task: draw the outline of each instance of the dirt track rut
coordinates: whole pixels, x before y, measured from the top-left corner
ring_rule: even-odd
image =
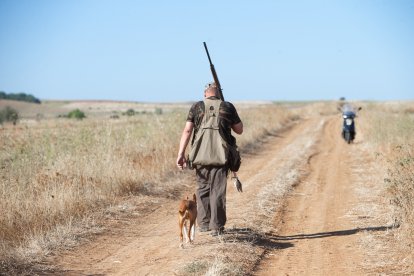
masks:
[[[267,259],[263,261],[257,272],[257,275],[295,275],[299,274],[318,275],[355,275],[360,273],[361,254],[358,249],[358,243],[354,234],[359,231],[347,217],[348,213],[356,203],[349,168],[352,162],[349,149],[350,145],[345,144],[338,136],[338,130],[340,126],[336,120],[329,120],[323,129],[321,137],[316,147],[316,151],[309,160],[309,174],[289,197],[282,221],[283,226],[277,234],[277,239],[291,242],[293,246],[269,255]],[[276,218],[275,224],[279,223],[280,218]]]

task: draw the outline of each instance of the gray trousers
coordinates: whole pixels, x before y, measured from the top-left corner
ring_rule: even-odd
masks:
[[[197,203],[197,222],[200,227],[215,230],[225,226],[226,220],[226,198],[227,176],[227,168],[225,167],[204,166],[196,169],[197,193],[196,191]]]

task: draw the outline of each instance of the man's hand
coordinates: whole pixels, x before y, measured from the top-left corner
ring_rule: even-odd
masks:
[[[179,155],[177,159],[177,162],[176,163],[178,168],[182,170],[187,166],[186,161],[186,159],[184,155]]]
[[[181,169],[181,170],[187,166],[186,161],[187,161],[185,157],[184,158],[185,150],[186,148],[191,136],[194,126],[195,125],[191,122],[187,121],[185,126],[180,140],[180,144],[179,148],[177,162],[176,160],[177,167]]]

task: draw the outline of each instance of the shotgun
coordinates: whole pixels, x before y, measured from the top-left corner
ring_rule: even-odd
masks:
[[[214,66],[211,60],[208,49],[206,43],[207,42],[203,42],[205,50],[206,50],[207,56],[210,64],[210,68],[213,76],[214,81],[219,92],[219,96],[222,101],[224,101],[224,99],[221,86],[219,80]]]

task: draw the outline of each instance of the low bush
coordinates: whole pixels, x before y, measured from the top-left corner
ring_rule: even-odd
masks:
[[[67,117],[70,118],[78,119],[81,120],[85,118],[86,118],[86,116],[84,112],[79,109],[75,109],[68,113]]]
[[[134,116],[136,113],[134,109],[128,109],[127,111],[123,113],[123,115],[130,116]]]
[[[2,110],[0,110],[0,124],[4,122],[11,122],[15,125],[17,122],[19,118],[19,116],[18,112],[14,109],[8,106],[7,106]]]
[[[163,112],[162,108],[155,108],[154,114],[155,113],[157,115],[162,115],[163,113]]]

